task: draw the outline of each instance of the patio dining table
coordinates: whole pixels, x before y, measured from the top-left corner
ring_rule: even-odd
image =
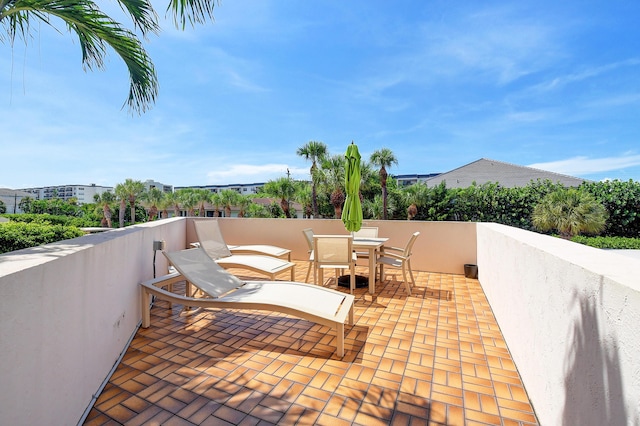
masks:
[[[384,252],[384,245],[388,240],[390,238],[380,237],[357,237],[353,239],[352,247],[356,251],[368,251],[369,261],[369,294],[375,294],[376,272],[376,259],[377,261],[376,251]]]

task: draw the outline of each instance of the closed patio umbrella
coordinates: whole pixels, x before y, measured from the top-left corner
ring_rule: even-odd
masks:
[[[357,145],[351,142],[346,151],[345,156],[345,180],[346,198],[341,218],[347,230],[353,232],[360,230],[362,224],[363,218],[362,208],[359,194],[361,177],[361,157],[359,153]]]

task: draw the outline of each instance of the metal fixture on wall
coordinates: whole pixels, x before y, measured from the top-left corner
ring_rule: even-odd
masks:
[[[156,254],[158,250],[164,250],[166,245],[164,240],[155,240],[157,241],[153,241],[153,253],[154,251],[153,258],[153,277],[156,278]]]

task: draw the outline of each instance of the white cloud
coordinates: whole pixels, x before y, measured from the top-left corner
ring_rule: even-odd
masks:
[[[530,167],[560,173],[570,175],[584,175],[612,171],[632,167],[640,166],[640,155],[633,155],[632,154],[617,157],[589,158],[584,155],[556,161],[531,164],[527,167]]]
[[[596,67],[588,68],[578,72],[562,76],[556,77],[550,81],[542,83],[533,88],[542,91],[547,91],[560,88],[566,85],[583,81],[583,80],[592,79],[604,74],[614,71],[622,67],[636,66],[640,65],[640,59],[636,58],[625,60]]]

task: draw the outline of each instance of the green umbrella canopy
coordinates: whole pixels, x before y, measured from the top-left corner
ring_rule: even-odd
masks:
[[[345,154],[345,187],[347,195],[341,217],[346,229],[351,232],[355,232],[361,229],[363,218],[362,208],[359,194],[361,177],[361,172],[360,168],[361,160],[357,145],[352,142],[348,147]]]

